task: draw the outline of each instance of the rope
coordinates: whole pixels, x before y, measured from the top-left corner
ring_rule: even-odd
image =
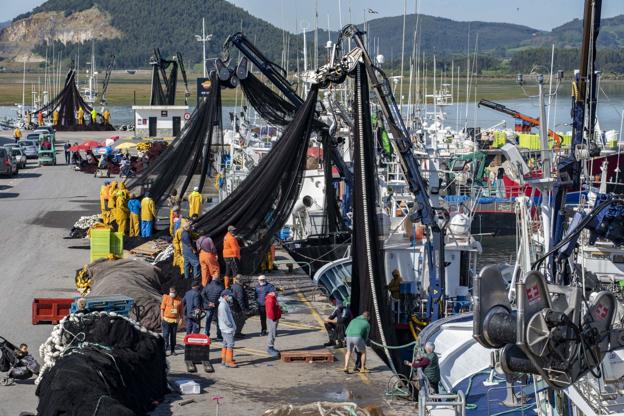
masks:
[[[396,346],[390,346],[385,344],[381,344],[376,342],[372,340],[370,340],[371,344],[381,348],[394,349],[399,349],[408,348],[408,347],[417,345],[417,341],[413,341],[407,344]]]

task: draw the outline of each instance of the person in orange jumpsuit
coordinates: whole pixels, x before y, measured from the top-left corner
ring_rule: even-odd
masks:
[[[229,288],[230,284],[230,279],[238,274],[239,265],[241,256],[239,243],[234,234],[237,229],[232,225],[228,225],[228,231],[224,237],[223,248],[223,258],[226,266],[224,282],[225,284],[225,288]]]
[[[200,237],[196,242],[196,247],[199,254],[199,260],[201,269],[202,285],[204,287],[214,278],[218,277],[220,274],[220,268],[218,260],[218,253],[215,245],[212,239],[209,236],[205,235]]]

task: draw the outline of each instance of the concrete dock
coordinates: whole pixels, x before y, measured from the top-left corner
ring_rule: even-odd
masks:
[[[31,325],[31,305],[33,297],[72,297],[77,295],[74,284],[75,271],[88,262],[88,240],[65,240],[72,225],[80,216],[97,213],[99,208],[99,189],[104,180],[74,170],[66,165],[38,167],[32,164],[13,178],[0,178],[0,236],[2,276],[0,283],[2,314],[0,335],[15,343],[26,342],[38,360],[38,346],[49,336],[52,325]],[[367,374],[344,374],[344,349],[332,350],[337,360],[333,363],[286,363],[266,355],[266,338],[259,335],[260,325],[257,316],[248,320],[244,332],[249,336],[236,342],[235,356],[240,368],[228,369],[218,364],[221,345],[215,341],[211,353],[216,372],[207,374],[200,367],[195,375],[186,373],[181,344],[178,355],[169,358],[171,378],[195,379],[202,386],[202,394],[192,396],[168,395],[165,402],[154,411],[153,415],[215,415],[218,396],[221,415],[262,415],[265,411],[282,405],[311,403],[319,401],[350,402],[381,409],[385,415],[407,415],[415,412],[413,403],[387,398],[385,392],[391,373],[379,358],[370,350]],[[269,281],[284,289],[279,298],[288,311],[280,324],[276,346],[279,350],[322,349],[327,339],[321,321],[332,310],[326,299],[318,294],[306,274],[282,272],[268,274]],[[34,412],[37,404],[33,379],[6,387],[0,387],[0,416],[18,414],[22,411]],[[61,144],[66,140],[76,141],[107,138],[118,133],[104,132],[102,137],[81,133],[59,133],[56,140]],[[57,161],[62,164],[65,160],[59,150]],[[188,399],[194,401],[180,407],[180,402]]]

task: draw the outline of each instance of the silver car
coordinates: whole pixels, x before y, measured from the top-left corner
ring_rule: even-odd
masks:
[[[22,150],[25,155],[27,159],[37,159],[38,157],[38,142],[34,140],[19,140],[18,144]]]
[[[10,151],[12,156],[14,157],[16,165],[17,168],[22,169],[26,167],[27,163],[27,158],[23,151],[19,146],[15,145],[10,145],[12,146],[4,146]]]

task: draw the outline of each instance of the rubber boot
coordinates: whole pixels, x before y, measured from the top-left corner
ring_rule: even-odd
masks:
[[[232,368],[236,368],[238,367],[237,363],[233,360],[233,350],[232,348],[228,348],[227,350],[226,348],[226,364],[225,362],[226,367]]]
[[[221,351],[221,364],[224,366],[228,365],[227,364],[227,350],[226,348],[222,348]]]

